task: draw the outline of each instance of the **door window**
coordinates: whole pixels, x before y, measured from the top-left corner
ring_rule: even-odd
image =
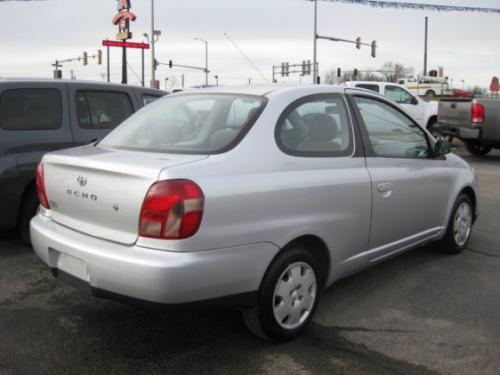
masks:
[[[62,124],[62,99],[61,92],[56,89],[15,89],[4,91],[0,98],[0,127],[6,130],[51,130],[60,128]]]
[[[407,91],[399,87],[395,86],[386,86],[385,89],[385,96],[399,104],[412,104],[414,100],[414,96]]]
[[[339,95],[307,97],[291,105],[280,118],[276,131],[276,136],[279,147],[288,154],[299,156],[347,156],[351,155],[354,147],[351,127],[348,119],[346,107],[343,98]]]
[[[375,153],[381,157],[406,158],[428,158],[431,154],[426,135],[413,121],[399,111],[387,104],[380,101],[363,97],[354,97],[355,101],[360,112],[367,131],[370,143]]]
[[[85,129],[113,129],[130,116],[133,112],[132,105],[128,95],[124,93],[112,92],[88,91],[79,91],[76,95],[76,109],[79,126]]]

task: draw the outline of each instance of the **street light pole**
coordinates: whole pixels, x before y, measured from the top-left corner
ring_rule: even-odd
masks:
[[[313,55],[313,84],[317,84],[318,73],[317,54],[317,35],[318,37],[317,28],[317,0],[314,0],[314,45],[313,50],[314,48]]]
[[[154,20],[154,0],[151,0],[151,49],[152,57],[151,64],[152,70],[151,87],[154,87],[155,77],[156,64],[155,63],[155,36],[154,29],[155,31]]]
[[[208,41],[205,40],[197,37],[193,39],[201,41],[205,43],[205,55],[206,59],[205,64],[205,86],[208,87],[209,79],[208,59]]]

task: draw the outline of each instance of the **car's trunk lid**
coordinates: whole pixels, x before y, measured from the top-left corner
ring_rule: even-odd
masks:
[[[140,211],[146,194],[151,185],[156,182],[161,170],[207,158],[205,155],[172,155],[116,150],[88,146],[47,155],[43,160],[46,189],[51,208],[51,217],[58,223],[89,235],[124,244],[133,244],[137,241]]]

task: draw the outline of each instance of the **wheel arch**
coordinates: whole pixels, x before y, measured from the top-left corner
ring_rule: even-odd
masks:
[[[31,191],[35,191],[36,193],[36,183],[35,179],[31,179],[26,185],[22,194],[21,198],[19,202],[17,214],[17,224],[20,221],[23,209],[23,206],[25,203],[26,198]]]
[[[469,186],[465,186],[460,192],[459,196],[462,194],[464,194],[469,197],[472,203],[473,207],[473,217],[474,221],[476,220],[477,216],[477,197],[475,192],[474,189]]]
[[[319,237],[320,236],[309,234],[305,234],[291,240],[284,246],[281,249],[275,256],[269,265],[268,269],[277,257],[288,249],[294,246],[301,246],[311,253],[317,259],[320,266],[320,282],[321,288],[325,286],[330,275],[331,263],[331,258],[329,249],[324,240]]]

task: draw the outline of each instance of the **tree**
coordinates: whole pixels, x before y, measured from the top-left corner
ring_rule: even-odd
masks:
[[[383,71],[382,74],[384,76],[384,80],[388,82],[392,82],[394,83],[403,78],[414,75],[414,69],[411,67],[407,67],[400,63],[392,62],[394,61],[390,61],[383,64],[381,70]]]

